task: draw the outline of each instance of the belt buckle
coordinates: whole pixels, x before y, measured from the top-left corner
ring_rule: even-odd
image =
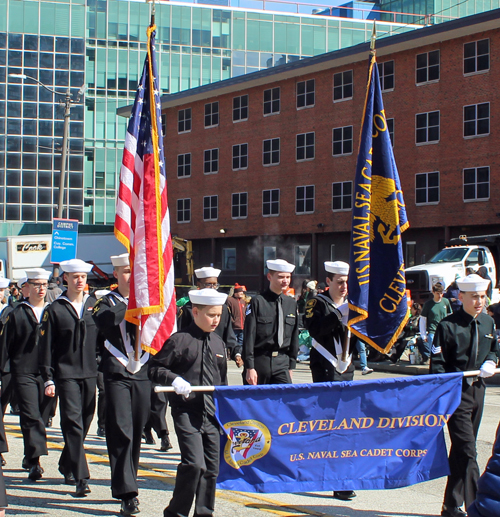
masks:
[[[277,357],[279,354],[279,352],[277,351],[273,351],[271,355],[273,357]]]

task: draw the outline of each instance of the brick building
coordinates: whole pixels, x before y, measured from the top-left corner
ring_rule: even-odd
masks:
[[[165,147],[173,235],[193,240],[196,266],[212,264],[222,269],[222,283],[238,281],[253,291],[263,287],[265,258],[277,256],[296,263],[295,288],[306,278],[323,278],[323,260],[347,260],[349,255],[352,193],[368,67],[368,44],[363,44],[163,97],[163,112],[166,116]],[[478,235],[500,231],[499,162],[500,9],[378,40],[377,51],[386,111],[411,228],[403,235],[406,265],[418,264],[436,252],[447,239],[463,234]]]

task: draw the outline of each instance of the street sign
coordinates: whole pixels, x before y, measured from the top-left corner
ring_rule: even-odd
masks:
[[[77,251],[78,229],[78,220],[64,219],[54,219],[53,222],[51,259],[51,263],[58,264],[63,261],[76,258]]]

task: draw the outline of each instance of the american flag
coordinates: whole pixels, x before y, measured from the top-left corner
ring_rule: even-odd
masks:
[[[125,318],[136,324],[141,323],[141,348],[155,355],[162,347],[164,343],[176,329],[176,308],[174,282],[173,253],[170,231],[170,222],[167,198],[167,187],[161,125],[161,105],[155,51],[155,25],[148,27],[148,51],[128,126],[122,163],[115,221],[115,236],[129,249],[131,269],[129,304]]]

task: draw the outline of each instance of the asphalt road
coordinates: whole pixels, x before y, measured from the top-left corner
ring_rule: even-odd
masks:
[[[73,517],[79,515],[106,517],[118,515],[120,506],[118,501],[112,499],[109,486],[110,471],[106,453],[105,440],[96,436],[96,423],[94,419],[86,444],[87,454],[91,476],[90,484],[92,492],[84,499],[73,498],[74,487],[64,485],[63,480],[56,467],[62,445],[62,438],[57,420],[52,428],[48,429],[49,455],[41,459],[45,472],[42,480],[33,483],[27,479],[27,472],[21,469],[22,443],[17,416],[6,414],[5,421],[9,442],[10,452],[4,455],[7,463],[3,470],[6,479],[9,507],[6,515],[13,515]],[[301,516],[376,517],[423,517],[440,515],[445,479],[441,478],[402,489],[358,492],[357,498],[349,502],[343,502],[333,499],[330,492],[291,494],[248,494],[226,491],[217,491],[216,517],[262,517],[275,515],[297,517]],[[144,445],[139,475],[141,515],[145,517],[160,517],[169,500],[175,479],[175,470],[180,458],[174,432],[171,437],[174,447],[171,451],[161,452],[158,445]],[[485,412],[478,439],[479,462],[482,471],[490,455],[495,433],[500,417],[500,387],[490,385],[487,389]],[[310,382],[311,378],[306,364],[299,364],[294,376],[294,382]],[[230,368],[230,384],[241,384],[241,373],[233,364]],[[370,377],[390,377],[396,373],[374,373]],[[355,379],[365,379],[357,370]]]

